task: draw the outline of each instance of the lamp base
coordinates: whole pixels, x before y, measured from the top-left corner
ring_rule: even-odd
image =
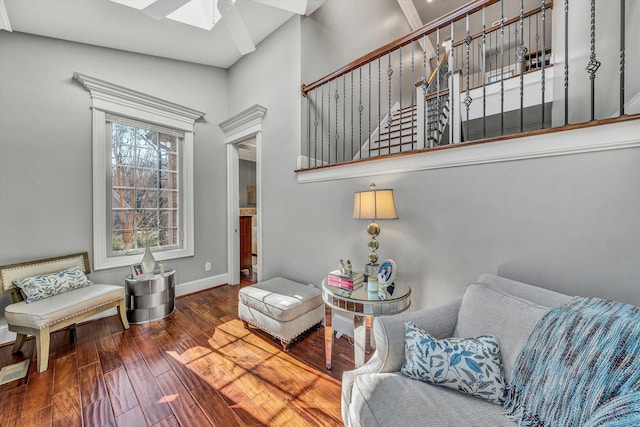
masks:
[[[367,263],[369,264],[365,264],[364,275],[367,276],[373,275],[377,275],[379,270],[380,265],[377,263]]]

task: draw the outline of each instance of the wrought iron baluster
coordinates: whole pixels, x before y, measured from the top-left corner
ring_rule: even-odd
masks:
[[[340,96],[339,91],[339,84],[337,79],[336,81],[336,88],[334,97],[335,99],[335,137],[334,135],[335,143],[335,153],[336,163],[339,163],[338,157],[339,137],[339,124],[338,119],[339,111],[339,100]]]
[[[467,140],[471,138],[469,136],[470,126],[470,121],[469,112],[472,101],[470,94],[470,66],[469,53],[470,47],[472,40],[469,29],[469,14],[466,14],[466,33],[465,37],[466,53],[466,94],[464,102],[466,109],[466,136]],[[461,137],[461,142],[463,139]]]
[[[595,83],[596,73],[601,64],[596,58],[596,50],[595,46],[596,42],[595,27],[596,14],[595,5],[595,0],[591,0],[591,24],[590,28],[591,48],[590,59],[588,63],[586,68],[585,68],[589,75],[591,83],[591,121],[595,120]]]
[[[350,99],[351,103],[350,114],[350,131],[351,137],[350,135],[351,147],[349,160],[354,160],[354,141],[353,137],[354,121],[354,117],[353,113],[354,109],[353,101],[354,97],[354,82],[353,69],[350,73],[351,79],[351,94]]]
[[[387,71],[388,79],[388,103],[389,109],[388,107],[387,127],[390,131],[392,120],[392,114],[391,110],[392,106],[391,104],[392,100],[392,80],[393,70],[391,64],[391,51],[388,54],[388,67]],[[390,142],[389,144],[389,154],[390,152]],[[381,154],[381,150],[379,150],[379,154]],[[379,146],[380,149],[380,143]]]
[[[310,168],[311,166],[311,99],[308,93],[306,97],[307,107],[307,162],[307,167]]]
[[[314,112],[315,110],[314,131],[314,166],[317,166],[318,157],[317,153],[318,145],[317,146],[318,127],[319,123],[318,118],[318,91],[317,87],[314,91],[315,95]]]
[[[402,64],[402,45],[399,48],[399,112],[399,118],[398,116],[399,124],[399,150],[402,151],[402,146],[403,142],[402,137],[402,107],[403,109],[402,100],[402,71],[403,73]],[[391,131],[390,129],[389,137],[388,152],[391,153]]]
[[[382,97],[381,90],[381,58],[378,58],[378,137],[380,140],[380,133],[382,125],[381,108]],[[371,147],[371,143],[370,141],[369,147]],[[379,147],[380,143],[378,143]]]
[[[327,96],[328,112],[327,116],[328,130],[328,142],[327,146],[328,150],[327,159],[328,164],[331,164],[331,108],[331,81],[329,81],[328,84],[328,92]]]
[[[423,96],[422,100],[423,110],[423,148],[429,147],[429,142],[427,139],[427,100],[427,86],[428,82],[427,69],[427,55],[426,50],[427,42],[426,33],[423,37],[423,46],[425,46],[425,51],[423,57],[423,71],[422,88]],[[439,76],[436,73],[436,79],[437,81]],[[436,55],[439,56],[439,51],[437,50],[438,54]]]
[[[625,115],[625,109],[624,105],[625,99],[625,0],[620,0],[620,8],[621,12],[620,17],[620,116]]]
[[[346,105],[346,74],[342,76],[343,80],[342,108],[343,112],[343,132],[342,145],[343,151],[342,162],[346,161]]]
[[[415,43],[413,40],[411,43],[411,85],[412,83],[411,90],[411,134],[411,150],[414,150],[414,115],[416,114],[414,108],[417,108],[415,102],[415,90],[413,85],[415,82],[415,71],[414,67],[415,55]]]
[[[372,135],[371,126],[371,63],[369,63],[368,66],[368,135],[369,145],[371,145],[371,133]]]
[[[439,115],[441,110],[440,101],[440,38],[440,28],[437,28],[436,34],[437,42],[436,48],[437,64],[436,70],[437,70],[435,77],[436,81],[436,95],[435,100],[437,116],[435,119],[440,120]],[[432,132],[429,133],[430,138],[429,142],[429,146],[432,147],[435,145]],[[431,129],[434,125],[430,119],[429,124]],[[440,143],[439,135],[437,135],[437,142]],[[427,101],[425,97],[425,104]]]
[[[524,18],[524,7],[523,0],[520,0],[520,8],[519,29],[520,43],[517,50],[516,57],[517,60],[520,64],[520,132],[524,132],[524,65],[527,49],[524,44],[524,34],[523,30]]]
[[[564,0],[564,19],[565,29],[564,40],[564,101],[564,115],[565,117],[564,124],[567,125],[569,124],[568,118],[569,114],[569,53],[568,49],[569,31],[569,5],[568,0]]]
[[[545,0],[541,0],[541,9],[542,43],[541,73],[541,89],[542,93],[541,118],[541,128],[545,128],[545,88],[546,84],[545,73],[546,51],[545,38]]]
[[[500,54],[501,58],[500,65],[500,121],[501,135],[505,134],[504,133],[504,20],[505,22],[504,13],[504,0],[501,0],[500,5],[501,9],[500,30],[500,37],[501,43]]]
[[[362,67],[359,67],[359,103],[358,107],[359,117],[359,146],[360,156],[362,159],[362,113],[364,108],[362,104]],[[371,153],[371,140],[369,146],[369,158]]]
[[[320,152],[321,158],[321,165],[325,164],[324,163],[324,108],[324,91],[325,85],[321,85],[321,110],[320,114],[321,130],[321,145],[320,149],[321,153]]]
[[[451,22],[450,27],[450,54],[451,62],[453,69],[450,69],[449,71],[451,75],[451,83],[449,88],[450,98],[450,116],[449,120],[450,126],[450,143],[454,143],[455,139],[456,132],[459,131],[454,125],[455,121],[456,108],[455,103],[454,91],[458,89],[455,88],[455,81],[454,77],[455,71],[455,61],[456,57],[454,55],[454,24],[455,23]],[[438,114],[441,112],[438,110]]]
[[[482,67],[481,71],[482,83],[482,88],[483,128],[483,138],[486,138],[486,77],[485,79],[486,71],[486,20],[485,11],[486,7],[483,7],[482,12]]]

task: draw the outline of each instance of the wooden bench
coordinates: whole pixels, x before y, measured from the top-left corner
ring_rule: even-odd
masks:
[[[14,285],[13,281],[20,278],[53,273],[75,266],[80,266],[88,276],[90,269],[87,251],[74,254],[8,265],[0,267],[0,290],[2,294],[11,293],[13,303],[5,307],[5,315],[8,325],[8,330],[18,334],[13,349],[13,353],[19,352],[29,334],[35,336],[39,372],[45,371],[48,366],[50,333],[71,326],[84,319],[113,307],[117,307],[124,328],[128,330],[129,326],[126,315],[125,287],[106,284],[96,284],[72,290],[40,300],[28,303],[24,299],[19,288]]]

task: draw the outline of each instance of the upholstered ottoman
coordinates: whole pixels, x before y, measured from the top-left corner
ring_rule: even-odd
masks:
[[[244,325],[248,330],[249,324],[265,331],[280,340],[284,351],[288,353],[290,343],[297,337],[312,327],[322,322],[324,315],[324,305],[320,289],[279,277],[278,277],[243,288],[239,291],[238,314]]]

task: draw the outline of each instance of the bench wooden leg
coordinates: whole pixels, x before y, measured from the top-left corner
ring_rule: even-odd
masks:
[[[249,329],[249,325],[247,321],[243,320],[242,321],[244,328],[245,329]]]
[[[20,350],[24,344],[27,336],[26,334],[17,333],[16,339],[14,345],[12,349],[12,353],[16,353],[20,351]]]
[[[125,329],[129,329],[129,324],[126,313],[126,308],[125,299],[123,299],[119,304],[117,309],[121,319],[123,326]]]
[[[41,373],[47,370],[48,364],[50,341],[50,332],[48,327],[39,330],[35,335],[38,364],[38,372]]]

